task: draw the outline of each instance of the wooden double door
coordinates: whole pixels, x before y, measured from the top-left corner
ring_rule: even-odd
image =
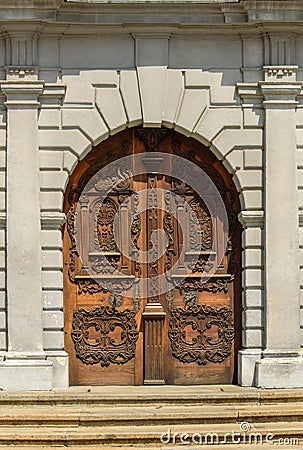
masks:
[[[235,382],[235,362],[240,343],[241,316],[240,297],[240,229],[237,220],[239,202],[231,177],[206,147],[171,130],[134,128],[123,131],[97,146],[78,165],[71,177],[65,196],[66,223],[63,228],[65,348],[70,357],[70,385],[209,384]],[[105,168],[122,157],[151,152],[168,153],[191,161],[207,174],[215,185],[225,206],[229,224],[226,249],[222,261],[216,261],[216,245],[222,238],[218,220],[193,188],[172,177],[147,168],[146,173],[126,178],[122,166],[116,165],[107,173]],[[189,204],[195,215],[195,220],[188,219],[185,229],[189,236],[185,236],[177,217],[159,205],[155,192],[159,189],[174,193]],[[168,276],[166,290],[162,293],[157,285],[157,278],[179,262],[182,251],[186,256],[196,254],[190,273],[179,282]],[[139,253],[151,251],[156,242],[152,238],[153,232],[160,229],[166,233],[165,249],[158,259],[140,260]],[[132,219],[130,224],[126,216],[119,221],[119,229],[115,231],[115,216],[131,198]],[[135,195],[146,189],[146,208],[139,211]],[[145,298],[140,291],[141,278],[150,279],[148,293]],[[204,282],[202,277],[215,263],[217,268],[214,274]],[[199,249],[191,234],[195,227],[201,238]],[[115,187],[109,190],[110,182]]]

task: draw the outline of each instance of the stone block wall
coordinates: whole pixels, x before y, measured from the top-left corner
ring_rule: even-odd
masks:
[[[98,37],[93,41],[69,36],[52,45],[53,52],[48,60],[48,67],[41,67],[41,73],[56,75],[50,80],[62,83],[66,90],[61,104],[49,106],[43,102],[39,120],[41,192],[41,214],[56,215],[62,211],[62,196],[69,176],[77,164],[94,145],[125,128],[142,124],[146,126],[165,126],[197,139],[210,148],[232,174],[240,196],[242,207],[246,214],[243,218],[245,228],[243,238],[243,347],[261,351],[263,343],[262,333],[264,325],[263,314],[263,264],[262,215],[258,214],[263,208],[263,187],[262,168],[263,148],[262,137],[263,115],[250,105],[243,107],[237,89],[237,83],[242,81],[241,66],[242,56],[240,39],[205,39],[198,37],[160,39],[126,38],[122,47],[120,37],[111,38]],[[52,243],[43,249],[43,279],[44,299],[56,298],[54,308],[52,299],[46,302],[44,339],[47,352],[63,350],[63,337],[58,326],[62,320],[59,300],[62,290],[60,247]],[[45,240],[57,235],[55,230],[44,230]],[[50,61],[61,63],[60,71],[50,66]],[[231,58],[225,59],[226,48],[230,48]],[[82,50],[81,55],[73,50],[79,45]],[[258,219],[247,225],[251,215]],[[90,47],[95,59],[87,52]],[[44,50],[46,42],[42,39],[41,44]]]

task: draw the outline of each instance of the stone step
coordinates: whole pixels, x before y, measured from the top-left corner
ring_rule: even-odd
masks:
[[[167,404],[174,405],[187,405],[202,404],[206,405],[261,404],[289,403],[302,402],[303,406],[303,390],[299,389],[284,389],[276,390],[268,389],[246,388],[230,385],[196,386],[173,386],[124,386],[72,387],[67,390],[56,390],[48,392],[12,392],[2,391],[0,394],[0,405],[79,405],[77,404],[97,405],[101,406],[119,404],[139,406],[147,404],[152,405]]]
[[[119,405],[102,407],[96,406],[89,407],[85,405],[81,407],[71,406],[36,406],[0,407],[0,426],[14,426],[18,427],[29,426],[46,426],[69,427],[78,426],[93,427],[122,425],[127,426],[134,426],[138,424],[149,426],[158,424],[165,425],[188,424],[213,424],[232,423],[237,424],[243,422],[255,423],[278,422],[296,422],[303,421],[303,409],[301,404],[297,403],[288,404],[236,406],[237,405],[211,405],[207,406],[187,405],[179,406],[166,404],[158,406],[123,406]]]
[[[159,426],[138,426],[133,427],[125,426],[97,427],[73,427],[59,428],[55,427],[39,429],[40,428],[25,427],[21,429],[14,427],[0,427],[0,447],[17,446],[79,446],[98,446],[98,448],[111,448],[121,446],[128,448],[132,446],[144,446],[148,445],[160,448],[167,448],[182,445],[181,435],[187,435],[186,441],[189,445],[198,443],[202,438],[201,445],[210,444],[217,446],[217,442],[222,444],[226,439],[227,443],[232,442],[232,436],[239,441],[234,445],[247,445],[250,449],[249,437],[252,432],[252,443],[260,446],[261,442],[266,443],[266,435],[269,443],[278,443],[278,439],[298,439],[299,445],[303,444],[303,423],[299,422],[291,423],[269,423],[263,424],[253,424],[251,429],[245,433],[245,442],[244,438],[244,432],[240,433],[240,428],[234,424],[217,424],[211,427],[209,424],[183,425],[169,427]],[[195,432],[195,441],[192,443],[192,438]],[[257,434],[257,443],[255,440],[256,432]],[[214,434],[211,439],[210,433]]]
[[[46,446],[32,446],[27,445],[25,446],[17,446],[9,447],[15,450],[53,450],[54,448],[65,449],[67,448],[66,445]],[[130,448],[134,448],[136,450],[145,450],[146,448],[149,450],[175,450],[178,448],[183,448],[185,447],[180,447],[165,445],[158,445],[158,446],[146,444],[145,446],[139,445],[134,445]],[[226,444],[220,445],[220,444],[215,446],[216,450],[238,450],[243,448],[236,444]],[[247,450],[273,449],[273,444],[269,444],[263,443],[261,447],[260,444],[255,445],[251,444],[247,446]],[[83,450],[87,448],[90,450],[100,450],[102,447],[98,446],[84,446],[75,446],[69,447],[75,450]],[[301,447],[298,445],[293,445],[286,443],[283,448],[289,450],[299,450]],[[186,445],[186,450],[195,450],[204,448],[205,450],[206,446],[201,447],[197,445],[192,446],[190,445]],[[111,446],[109,447],[103,447],[104,448],[114,450],[121,450],[124,448],[120,446]],[[281,444],[280,444],[278,448],[281,448]],[[131,447],[127,447],[128,449]]]
[[[219,450],[226,450],[246,447],[252,450],[273,447],[272,443],[266,444],[266,435],[274,436],[274,440],[283,439],[288,448],[303,448],[303,390],[265,390],[232,386],[160,386],[151,386],[127,387],[78,387],[48,392],[0,392],[0,448],[29,449],[64,448],[69,447],[78,450],[88,447],[92,449],[128,449],[132,447],[167,450],[182,447],[181,434],[189,434],[189,440],[194,433],[205,442],[205,436],[209,433],[214,433],[215,447]],[[263,440],[262,445],[249,444],[249,433],[260,433],[257,438]],[[242,439],[246,434],[246,442],[232,443],[233,432],[235,437]],[[160,436],[165,440],[168,435],[170,429],[170,441],[161,443]],[[192,446],[190,441],[185,448],[202,448],[197,445]],[[226,434],[228,442],[222,445],[222,440]],[[171,441],[175,435],[176,445]],[[295,446],[293,439],[299,439]],[[215,443],[218,435],[219,444]]]

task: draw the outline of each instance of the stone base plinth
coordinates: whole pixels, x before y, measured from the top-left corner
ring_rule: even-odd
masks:
[[[51,390],[53,387],[52,378],[53,380],[53,362],[46,360],[31,360],[15,359],[17,360],[8,359],[0,363],[0,388],[3,390],[27,390],[31,391],[40,390]]]
[[[64,351],[47,351],[47,359],[52,362],[53,366],[53,378],[52,387],[58,389],[64,389],[69,387],[69,365],[68,354]]]
[[[261,359],[256,362],[256,386],[264,388],[303,388],[303,361],[301,356],[297,358],[267,358]]]
[[[262,353],[261,349],[245,349],[239,351],[238,356],[238,384],[241,386],[256,386],[256,363],[260,358]]]

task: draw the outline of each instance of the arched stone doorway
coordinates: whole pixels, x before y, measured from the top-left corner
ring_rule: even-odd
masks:
[[[167,129],[142,129],[132,128],[121,132],[95,147],[77,166],[71,177],[65,194],[64,209],[68,219],[63,231],[65,344],[70,360],[70,385],[211,384],[236,382],[236,358],[241,342],[241,248],[240,241],[241,227],[236,218],[240,208],[238,196],[230,175],[208,148],[194,140]],[[166,212],[157,209],[157,204],[151,206],[152,214],[133,211],[133,220],[130,226],[131,246],[146,251],[151,248],[151,233],[156,229],[164,230],[168,238],[166,250],[158,263],[139,264],[124,257],[113,238],[113,226],[115,214],[123,202],[135,192],[146,189],[152,193],[154,188],[171,191],[188,202],[195,213],[201,238],[201,247],[191,273],[181,284],[172,284],[168,292],[141,299],[134,289],[129,297],[126,291],[142,276],[153,278],[158,272],[162,273],[178,259],[183,247],[189,259],[196,249],[189,239],[183,239],[178,222]],[[217,256],[213,245],[222,238],[217,233],[219,226],[217,217],[212,218],[208,208],[195,191],[172,178],[155,174],[156,170],[147,169],[146,174],[124,180],[100,203],[103,187],[109,180],[99,179],[98,184],[89,182],[99,170],[116,160],[125,156],[143,153],[147,155],[151,151],[167,153],[185,158],[200,167],[210,178],[221,195],[227,213],[229,226],[227,249],[213,276],[204,283],[200,275],[210,269]],[[86,256],[80,258],[76,242],[75,215],[81,224],[81,239],[85,242]],[[112,292],[111,285],[123,282],[121,290]],[[86,190],[85,198],[76,212],[84,186]],[[123,226],[119,235],[122,242],[127,234]],[[102,254],[106,254],[111,266],[104,262]],[[124,276],[117,281],[116,271]]]

